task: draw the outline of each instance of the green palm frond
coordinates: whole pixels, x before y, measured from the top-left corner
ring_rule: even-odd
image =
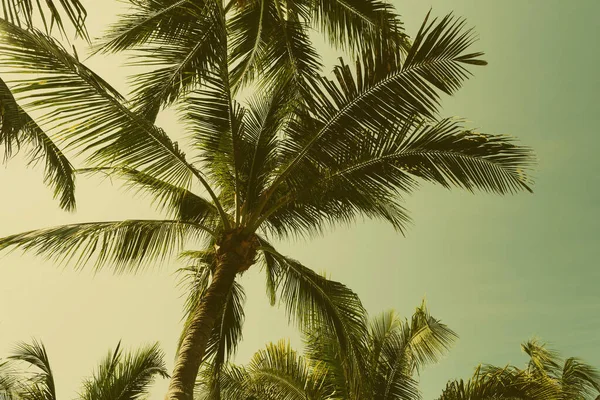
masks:
[[[18,388],[19,378],[12,367],[10,362],[0,360],[0,398],[7,400],[17,400],[17,392]]]
[[[219,375],[218,387],[220,392],[215,392],[212,385],[214,373],[209,365],[200,370],[194,393],[194,399],[199,400],[258,400],[262,397],[256,397],[255,389],[252,385],[252,380],[247,370],[243,367],[232,365],[228,365],[223,369]]]
[[[8,158],[23,145],[29,150],[28,157],[30,164],[35,164],[41,160],[45,163],[45,169],[44,182],[54,188],[54,197],[58,198],[61,208],[71,211],[75,209],[75,187],[73,167],[61,150],[41,128],[17,103],[5,82],[0,79],[0,145],[4,145],[5,158]]]
[[[373,393],[374,399],[418,399],[420,396],[417,383],[413,376],[414,355],[410,346],[410,329],[392,311],[373,318],[369,327],[368,342],[368,367],[366,371],[370,385],[370,392]]]
[[[19,392],[20,398],[27,400],[57,400],[54,375],[51,368],[47,352],[43,343],[34,340],[32,344],[20,343],[16,348],[10,359],[26,363],[35,368],[35,371],[29,374],[27,378],[27,382],[19,385]]]
[[[357,65],[356,77],[351,73],[349,67],[342,63],[336,70],[337,84],[323,77],[320,87],[314,87],[315,95],[309,109],[314,114],[305,116],[301,123],[294,124],[288,133],[289,137],[282,145],[287,159],[273,185],[273,191],[297,168],[308,163],[323,162],[339,155],[347,142],[360,143],[366,131],[380,132],[391,126],[414,120],[415,116],[431,118],[436,114],[440,96],[438,92],[454,93],[470,74],[465,66],[485,64],[478,58],[482,53],[464,53],[474,40],[470,30],[464,30],[464,21],[447,16],[434,26],[426,20],[418,34],[404,62],[396,66],[389,53],[367,54]]]
[[[431,316],[424,301],[423,304],[415,311],[410,322],[407,326],[409,333],[405,331],[407,345],[414,359],[412,361],[414,370],[418,371],[427,365],[437,363],[441,357],[445,355],[458,336],[444,324]]]
[[[339,345],[340,353],[340,358],[347,374],[345,378],[350,381],[358,384],[359,374],[357,362],[360,358],[361,350],[361,336],[365,329],[366,324],[365,317],[366,313],[357,295],[341,283],[327,279],[296,261],[281,255],[268,245],[263,245],[262,249],[265,253],[269,253],[278,264],[278,276],[276,281],[278,297],[285,306],[288,317],[304,330],[308,331],[326,328],[332,334]]]
[[[126,14],[119,15],[117,22],[111,25],[105,32],[102,39],[96,47],[96,52],[118,52],[130,49],[138,48],[151,43],[155,40],[177,40],[190,34],[191,30],[198,22],[199,13],[203,10],[204,2],[184,0],[145,0],[143,1],[130,1],[130,8]]]
[[[525,369],[521,369],[514,366],[498,367],[489,365],[477,367],[475,373],[471,379],[466,382],[462,380],[452,381],[448,383],[439,400],[574,400],[593,399],[600,395],[600,374],[597,369],[574,357],[569,358],[562,362],[558,353],[546,347],[547,346],[535,339],[522,344],[522,348],[530,358]]]
[[[29,32],[0,20],[1,33],[0,56],[5,64],[16,72],[37,74],[37,79],[23,82],[17,87],[16,93],[22,94],[29,102],[28,106],[44,110],[45,114],[39,122],[49,125],[52,132],[58,131],[58,136],[66,142],[67,149],[75,149],[90,153],[89,162],[123,165],[185,187],[189,186],[192,176],[200,174],[185,160],[184,155],[163,131],[138,116],[124,106],[114,90],[105,82],[68,53],[58,42],[38,32]]]
[[[560,379],[560,383],[563,393],[569,398],[575,399],[578,396],[582,396],[585,398],[595,398],[595,396],[600,396],[600,373],[598,369],[587,364],[578,358],[571,357],[566,359],[562,368],[562,373]]]
[[[133,76],[131,80],[134,85],[133,96],[134,108],[154,121],[158,112],[162,107],[170,105],[199,86],[219,63],[222,57],[226,52],[226,35],[219,2],[212,0],[207,0],[200,11],[198,5],[193,5],[189,1],[185,8],[190,8],[188,19],[192,21],[186,26],[184,35],[154,37],[151,42],[138,50],[138,56],[132,64],[146,67],[150,66],[156,68],[148,72]]]
[[[82,267],[95,256],[94,264],[96,271],[109,264],[117,273],[130,271],[135,272],[156,262],[164,261],[167,257],[180,249],[187,240],[200,240],[212,232],[199,224],[174,220],[126,220],[124,221],[81,223],[43,229],[10,236],[0,239],[0,249],[17,248],[44,256],[60,263],[74,261],[78,267]]]
[[[85,8],[80,0],[47,0],[43,2],[36,0],[2,0],[2,6],[4,19],[16,25],[22,25],[29,29],[33,29],[35,20],[40,19],[49,34],[55,25],[63,34],[65,31],[65,14],[69,21],[74,27],[78,35],[87,38],[87,32],[85,26],[85,21],[87,14]]]
[[[195,146],[199,151],[200,160],[209,177],[221,188],[221,196],[228,196],[234,199],[234,208],[233,212],[237,224],[239,222],[242,193],[240,178],[241,161],[245,154],[241,141],[241,136],[243,129],[243,118],[245,110],[233,99],[226,64],[221,64],[217,72],[208,77],[203,88],[197,90],[187,98],[185,110],[186,119],[191,131]]]
[[[244,159],[242,174],[242,179],[246,181],[244,208],[244,217],[247,217],[250,212],[255,209],[259,199],[259,195],[267,188],[273,170],[277,167],[278,145],[279,141],[278,134],[284,130],[291,117],[291,113],[297,105],[295,101],[294,88],[289,85],[283,84],[270,91],[265,91],[259,95],[251,97],[247,102],[247,111],[244,115],[244,135],[243,140],[248,148],[248,154]]]
[[[358,1],[354,0],[315,0],[313,4],[314,23],[325,33],[330,43],[337,47],[362,50],[367,50],[375,46],[380,41],[387,43],[391,50],[401,51],[409,46],[407,37],[404,33],[398,16],[390,4],[379,0]]]
[[[85,380],[81,396],[82,400],[135,400],[145,398],[149,391],[151,385],[156,377],[168,378],[164,361],[164,355],[157,344],[141,348],[135,352],[130,352],[123,354],[119,344],[114,352],[110,352],[97,369],[93,376]]]

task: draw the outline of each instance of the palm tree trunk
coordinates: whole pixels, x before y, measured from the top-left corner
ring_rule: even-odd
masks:
[[[179,350],[167,395],[165,400],[192,400],[195,381],[204,355],[207,344],[216,320],[225,303],[227,297],[230,291],[237,273],[240,269],[242,261],[236,251],[226,251],[218,255],[217,265],[210,285],[201,300],[186,331]]]

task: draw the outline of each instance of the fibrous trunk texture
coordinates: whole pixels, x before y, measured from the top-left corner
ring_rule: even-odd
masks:
[[[253,264],[256,253],[255,240],[245,240],[230,234],[223,237],[219,245],[215,246],[217,258],[216,266],[211,283],[199,303],[194,313],[181,343],[167,394],[166,400],[193,400],[193,391],[197,375],[205,354],[206,347],[215,323],[225,303],[234,281],[237,273],[247,269]]]

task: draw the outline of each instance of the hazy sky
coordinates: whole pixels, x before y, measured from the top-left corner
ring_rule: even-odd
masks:
[[[449,379],[469,376],[478,363],[523,363],[518,344],[536,335],[566,354],[579,356],[600,368],[600,296],[598,288],[600,194],[599,161],[600,77],[597,72],[600,59],[598,48],[600,1],[475,1],[395,1],[410,34],[414,35],[430,6],[437,17],[451,11],[466,18],[481,36],[474,49],[485,51],[489,66],[474,70],[475,75],[457,95],[445,102],[443,116],[462,115],[483,132],[512,134],[536,150],[539,158],[534,194],[505,197],[449,191],[426,185],[406,202],[416,223],[403,238],[381,223],[366,222],[338,229],[321,239],[280,245],[281,251],[345,283],[358,292],[371,314],[392,308],[407,317],[425,296],[433,314],[459,333],[461,339],[445,360],[422,375],[424,398],[435,398]],[[58,269],[48,262],[18,252],[0,257],[0,356],[7,355],[16,341],[42,338],[51,356],[61,398],[73,397],[82,379],[120,338],[127,347],[158,341],[166,351],[170,370],[179,331],[182,303],[173,273],[180,265],[174,262],[136,276],[114,276],[108,271],[93,276],[89,270]],[[40,169],[29,169],[17,158],[0,170],[0,236],[36,228],[72,222],[158,217],[145,199],[136,199],[100,180],[78,179],[78,212],[70,215],[60,211],[42,183]],[[248,297],[246,326],[237,359],[243,362],[267,342],[288,336],[298,345],[298,337],[281,310],[270,308],[264,293],[263,277],[256,267],[243,277]],[[97,36],[122,5],[112,0],[87,0],[90,31]],[[118,67],[123,58],[93,58],[88,65],[124,92],[126,71]],[[178,136],[182,132],[168,113],[159,122]],[[162,399],[167,382],[157,383],[153,399]],[[337,55],[320,46],[326,61]]]

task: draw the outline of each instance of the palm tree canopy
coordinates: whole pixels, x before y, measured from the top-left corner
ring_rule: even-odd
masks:
[[[228,365],[219,376],[217,384],[210,379],[212,371],[210,365],[201,373],[197,399],[213,399],[214,385],[220,386],[222,400],[247,400],[251,399],[282,400],[338,400],[367,399],[383,400],[420,398],[416,376],[425,366],[435,363],[446,353],[456,337],[453,331],[430,315],[424,302],[415,312],[410,320],[402,320],[393,312],[384,313],[372,319],[357,338],[361,351],[360,369],[357,380],[352,380],[351,366],[340,357],[340,344],[337,336],[324,326],[304,331],[305,354],[301,355],[294,351],[287,341],[269,344],[266,348],[257,352],[246,366]]]
[[[563,360],[559,354],[549,349],[537,340],[532,340],[521,345],[522,349],[529,357],[529,361],[524,369],[513,366],[499,367],[488,365],[478,367],[473,377],[466,382],[462,380],[452,381],[448,383],[439,400],[570,400],[594,400],[600,398],[600,371],[579,359],[572,357]]]
[[[225,7],[219,2],[146,0],[132,2],[134,11],[117,22],[98,51],[136,50],[137,61],[154,69],[135,79],[139,84],[128,101],[51,36],[0,19],[0,60],[9,71],[36,77],[17,81],[13,91],[24,109],[41,113],[38,123],[67,150],[79,152],[86,160],[81,173],[106,174],[123,179],[131,190],[150,196],[165,216],[165,220],[135,220],[73,224],[23,233],[0,239],[0,249],[19,247],[60,261],[74,260],[81,267],[94,257],[97,269],[110,264],[117,272],[136,271],[181,250],[184,244],[201,248],[191,269],[196,278],[193,305],[214,276],[215,258],[221,247],[232,248],[239,260],[239,273],[259,262],[266,272],[267,292],[272,302],[283,301],[290,318],[310,328],[325,324],[338,335],[342,357],[353,380],[358,380],[359,333],[365,324],[364,311],[355,294],[341,284],[324,278],[295,260],[280,254],[268,240],[323,232],[328,226],[353,221],[361,217],[383,219],[402,232],[409,220],[400,197],[416,188],[419,180],[468,189],[504,194],[530,189],[531,150],[515,144],[511,137],[479,133],[466,127],[461,119],[439,117],[441,95],[455,93],[470,75],[469,66],[483,65],[482,53],[470,50],[475,38],[462,19],[449,15],[438,20],[428,16],[410,44],[399,28],[389,8],[376,2],[366,2],[362,11],[349,2],[288,3],[232,2]],[[215,358],[221,366],[241,338],[243,289],[234,286],[219,317],[205,358]],[[334,68],[333,79],[319,75],[320,64],[306,34],[307,23],[319,23],[337,45],[352,48],[355,68],[342,61]],[[178,106],[188,133],[190,157],[154,121],[158,110],[173,103]],[[263,89],[242,102],[237,89],[251,83]],[[248,53],[245,41],[252,29],[259,34]],[[359,29],[368,29],[363,45],[353,44]],[[251,28],[256,11],[266,20]],[[55,185],[59,192],[67,186],[56,177]],[[355,18],[358,12],[371,13],[369,18]],[[20,118],[20,107],[12,114]]]
[[[111,351],[98,367],[95,373],[90,377],[84,380],[83,387],[77,398],[83,400],[136,400],[144,398],[156,377],[168,377],[163,359],[163,352],[155,345],[143,347],[134,352],[123,352],[119,344],[114,351]],[[40,342],[34,340],[32,344],[23,343],[18,345],[8,362],[0,365],[0,394],[6,394],[8,399],[33,400],[57,400],[54,375],[45,346]]]

